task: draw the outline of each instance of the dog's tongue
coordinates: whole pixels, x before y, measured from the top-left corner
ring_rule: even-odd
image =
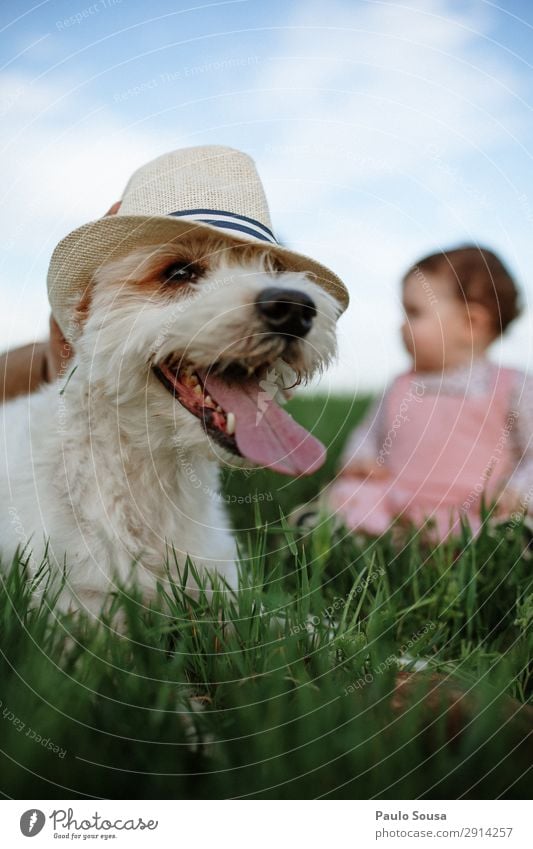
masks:
[[[233,412],[236,418],[235,437],[238,449],[247,458],[260,465],[288,475],[309,475],[321,467],[326,457],[326,448],[272,399],[270,393],[262,390],[259,379],[251,379],[237,383],[229,383],[216,376],[205,373],[201,375],[207,391],[226,412]]]

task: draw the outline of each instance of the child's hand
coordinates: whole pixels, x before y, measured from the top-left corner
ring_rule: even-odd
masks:
[[[524,495],[509,487],[505,487],[500,494],[497,500],[494,512],[494,516],[500,520],[505,520],[511,518],[516,518],[527,511],[527,505],[524,498]]]
[[[384,465],[374,460],[359,459],[355,457],[342,466],[339,472],[339,476],[346,477],[356,477],[380,479],[384,479],[389,476],[389,472]]]

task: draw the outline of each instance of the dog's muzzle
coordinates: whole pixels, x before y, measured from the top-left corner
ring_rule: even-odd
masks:
[[[316,307],[314,302],[306,293],[296,290],[291,290],[274,287],[270,287],[263,290],[256,299],[256,309],[261,319],[268,329],[276,333],[293,337],[304,337],[311,329],[316,313]]]

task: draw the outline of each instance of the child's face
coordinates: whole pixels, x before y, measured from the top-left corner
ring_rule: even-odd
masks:
[[[413,273],[405,282],[403,292],[403,303],[405,318],[401,328],[404,345],[414,361],[414,367],[418,370],[439,370],[447,366],[453,366],[468,360],[477,350],[476,329],[470,320],[469,313],[466,307],[454,290],[452,282],[438,274],[425,273],[419,278]]]

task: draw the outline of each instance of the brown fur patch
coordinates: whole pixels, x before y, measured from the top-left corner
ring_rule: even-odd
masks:
[[[149,297],[159,297],[169,301],[178,297],[190,295],[196,286],[195,281],[171,284],[165,278],[165,270],[175,263],[182,262],[196,266],[203,274],[207,274],[223,253],[225,262],[230,266],[244,265],[259,254],[263,255],[266,269],[273,271],[280,271],[284,270],[278,258],[262,246],[237,243],[231,246],[225,241],[215,238],[200,238],[192,236],[182,237],[177,241],[162,245],[146,246],[121,259],[109,263],[101,267],[95,275],[95,285],[117,291],[127,295],[137,295],[140,290]]]
[[[77,330],[77,334],[81,333],[81,332],[88,317],[92,298],[91,287],[87,286],[83,294],[74,311],[73,320],[75,326]]]

